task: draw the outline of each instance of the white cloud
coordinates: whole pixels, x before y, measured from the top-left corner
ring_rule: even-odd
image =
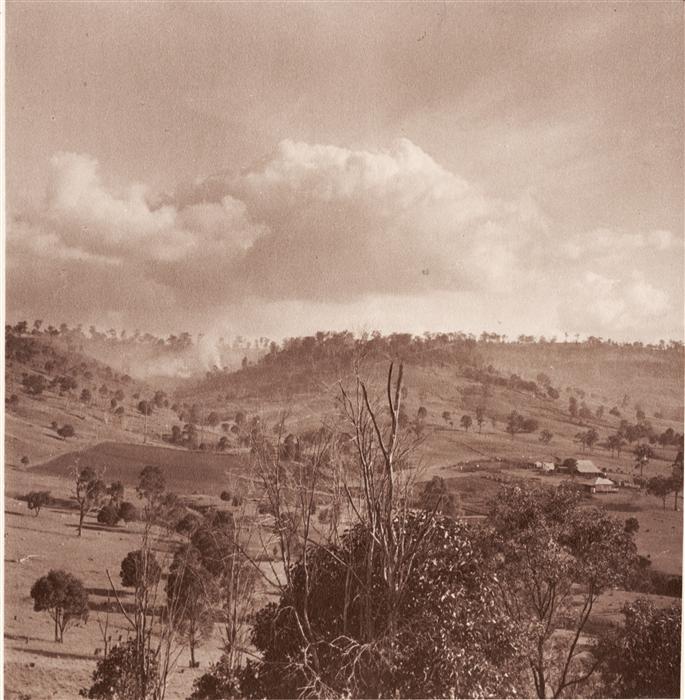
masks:
[[[671,232],[666,230],[654,230],[646,232],[628,232],[607,228],[599,228],[588,232],[579,234],[568,239],[562,244],[561,249],[564,256],[572,260],[598,260],[598,255],[601,262],[605,257],[610,261],[632,254],[637,251],[643,251],[647,253],[664,252],[676,246],[675,238]]]
[[[670,303],[667,293],[647,281],[642,274],[635,272],[626,279],[608,277],[593,271],[586,271],[571,287],[569,296],[560,303],[560,319],[564,327],[569,330],[604,335],[617,334],[621,336],[632,333],[641,338],[646,330],[651,331],[659,324],[659,316],[669,311]]]
[[[628,233],[604,228],[558,243],[554,226],[528,191],[510,202],[496,199],[442,166],[409,140],[399,139],[390,149],[373,152],[285,140],[274,152],[243,173],[217,175],[185,186],[173,196],[157,197],[143,185],[114,186],[101,177],[97,161],[86,155],[59,153],[51,160],[52,175],[44,205],[21,213],[8,228],[8,301],[16,309],[36,308],[36,315],[95,320],[106,316],[145,328],[151,317],[157,327],[197,326],[197,319],[225,318],[247,299],[257,319],[262,309],[292,302],[298,308],[319,309],[325,327],[334,304],[356,315],[366,302],[383,308],[394,317],[410,297],[415,311],[440,294],[467,294],[472,308],[483,308],[482,328],[495,327],[497,309],[507,308],[510,324],[518,311],[511,300],[520,295],[520,321],[527,329],[534,325],[535,298],[544,290],[546,314],[557,300],[560,320],[569,329],[591,332],[634,329],[672,308],[666,293],[640,272],[638,256],[667,257],[677,242],[668,230]],[[407,327],[418,328],[426,315],[407,319]],[[35,264],[40,274],[24,275]]]

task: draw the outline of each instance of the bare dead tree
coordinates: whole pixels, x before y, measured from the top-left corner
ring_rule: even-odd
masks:
[[[385,403],[389,420],[384,420],[380,401],[373,399],[356,363],[353,389],[347,389],[341,381],[340,388],[342,410],[351,428],[358,470],[358,482],[363,494],[362,510],[356,509],[349,486],[345,490],[361,525],[366,528],[370,537],[366,566],[366,592],[363,639],[372,640],[380,633],[388,633],[391,637],[397,633],[399,605],[417,553],[431,529],[433,518],[426,519],[423,531],[409,543],[406,538],[406,521],[411,502],[412,489],[418,474],[417,470],[407,468],[409,457],[420,441],[403,431],[400,421],[403,380],[403,364],[399,364],[396,379],[394,375],[394,363],[390,363],[385,388]],[[387,630],[374,630],[373,603],[370,591],[376,550],[381,557],[383,575],[387,588],[388,609]]]
[[[112,593],[129,629],[129,635],[134,645],[134,668],[125,670],[135,677],[136,697],[131,700],[163,700],[166,693],[169,675],[177,664],[183,648],[178,639],[177,625],[182,616],[180,612],[167,606],[160,572],[169,566],[169,556],[166,552],[158,564],[155,553],[162,553],[163,526],[159,524],[163,520],[158,512],[163,506],[162,494],[155,491],[146,495],[147,504],[143,511],[141,541],[136,564],[136,584],[134,590],[134,602],[131,611],[122,603],[109,571],[106,571]]]

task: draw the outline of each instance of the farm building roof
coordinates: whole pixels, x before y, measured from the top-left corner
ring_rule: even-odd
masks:
[[[577,460],[576,467],[577,473],[584,474],[601,474],[601,470],[590,460]]]

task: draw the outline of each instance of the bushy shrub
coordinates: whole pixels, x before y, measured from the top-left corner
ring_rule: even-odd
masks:
[[[309,623],[317,643],[321,688],[327,688],[327,694],[357,697],[469,697],[473,695],[511,696],[520,673],[517,643],[519,632],[499,610],[494,581],[490,577],[471,530],[465,524],[439,517],[422,540],[397,611],[400,622],[395,635],[388,634],[388,599],[380,557],[372,570],[372,637],[368,637],[365,570],[371,538],[364,528],[357,526],[347,532],[334,552],[315,547],[309,555],[308,577],[300,563],[292,571],[292,588],[284,591],[278,603],[271,603],[256,614],[252,640],[262,659],[247,664],[240,674],[241,692],[246,697],[296,697],[310,680],[296,659],[303,658],[308,643],[302,638],[294,610],[302,620],[303,591],[308,587]],[[404,528],[403,540],[408,548],[423,535],[429,514],[413,512],[403,526],[398,519],[394,526]],[[355,575],[347,577],[344,562],[351,562]],[[365,653],[349,655],[349,649],[363,649]]]
[[[35,511],[34,514],[37,518],[42,507],[49,505],[52,501],[52,499],[49,491],[34,491],[27,494],[26,499],[28,509]]]
[[[146,661],[142,663],[134,640],[113,647],[107,657],[100,659],[93,674],[90,688],[81,690],[79,695],[96,700],[105,700],[139,698],[144,695],[146,698],[157,697],[156,690],[158,686],[158,661],[154,653],[146,647]],[[149,691],[144,694],[143,687]]]
[[[612,634],[605,635],[600,641],[597,653],[606,660],[603,669],[604,697],[633,698],[647,697],[656,698],[680,698],[681,614],[680,606],[675,604],[667,608],[659,609],[643,598],[624,606],[625,625]]]
[[[126,523],[131,522],[138,520],[139,516],[137,508],[130,502],[124,501],[119,505],[119,509],[118,514],[120,519]]]
[[[115,505],[110,503],[103,506],[99,511],[97,517],[98,523],[110,526],[116,526],[120,519],[119,508]]]
[[[68,424],[65,424],[57,430],[58,435],[64,439],[75,436],[75,431],[72,425]]]

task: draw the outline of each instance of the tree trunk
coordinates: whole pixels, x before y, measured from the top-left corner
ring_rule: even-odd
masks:
[[[674,495],[674,511],[678,512],[678,499],[679,491],[677,490],[675,490]]]
[[[55,615],[54,619],[55,623],[54,628],[54,641],[56,642],[60,642],[59,627],[58,621],[59,617],[59,609],[55,610]]]
[[[79,520],[77,536],[81,538],[82,532],[82,527],[85,516],[85,511],[83,507],[84,506],[81,506],[79,516]]]

